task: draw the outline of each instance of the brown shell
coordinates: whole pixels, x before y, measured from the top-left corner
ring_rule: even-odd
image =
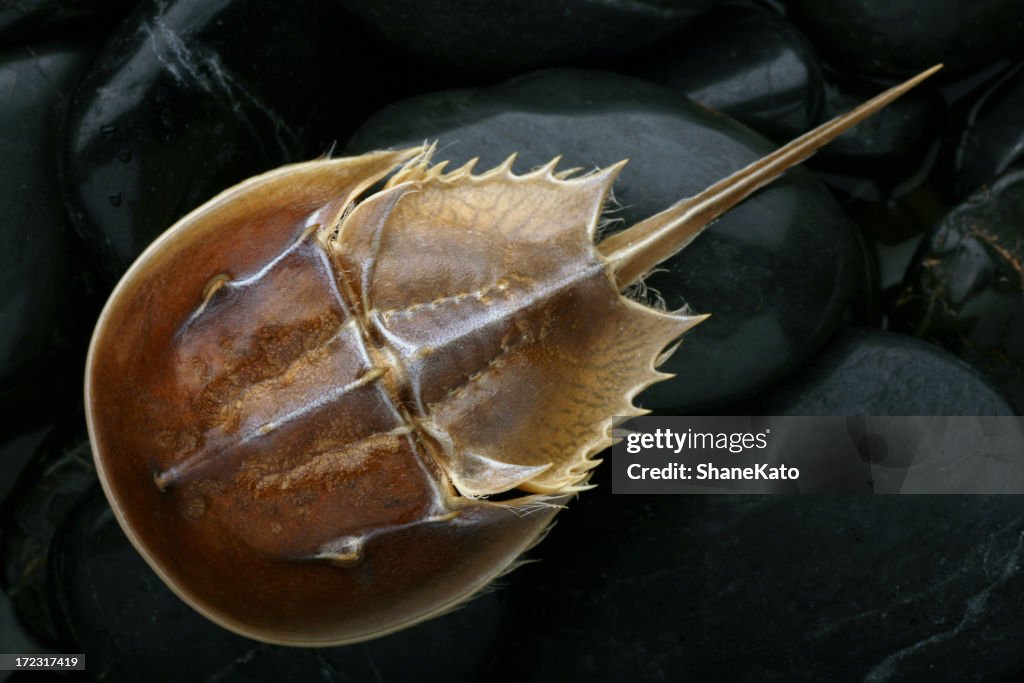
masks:
[[[465,168],[446,175],[427,167],[420,149],[288,166],[233,188],[183,219],[141,256],[107,304],[94,339],[87,379],[89,418],[103,484],[134,544],[181,597],[227,628],[269,641],[310,644],[340,643],[372,637],[422,620],[452,607],[500,574],[543,533],[561,503],[586,477],[594,455],[610,444],[608,416],[637,413],[631,396],[656,379],[655,360],[696,319],[651,310],[620,296],[594,245],[594,230],[617,169],[573,179],[556,179],[552,166],[524,176],[512,175],[508,164],[477,176]],[[381,191],[354,205],[358,193],[412,156],[412,161]],[[516,487],[547,494],[494,502],[480,498]]]
[[[652,310],[618,293],[691,240],[718,215],[929,75],[934,68],[794,141],[708,189],[594,246],[597,222],[619,166],[572,179],[550,165],[524,176],[511,173],[511,161],[482,174],[430,165],[428,148],[290,165],[231,188],[179,221],[142,255],[116,288],[102,314],[90,348],[86,378],[87,418],[101,481],[123,528],[150,565],[183,599],[225,627],[264,641],[310,645],[347,643],[382,635],[450,610],[506,570],[541,537],[559,508],[584,485],[597,453],[610,444],[610,417],[639,414],[631,398],[663,376],[654,369],[672,342],[703,318]],[[397,168],[378,192],[362,196]],[[519,497],[486,498],[517,488]]]

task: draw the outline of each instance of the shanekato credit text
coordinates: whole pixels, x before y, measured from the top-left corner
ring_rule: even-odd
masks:
[[[677,454],[685,450],[721,450],[736,454],[753,449],[766,449],[769,431],[755,433],[724,433],[698,432],[691,429],[681,432],[663,428],[659,428],[651,432],[632,432],[626,435],[626,452],[636,455],[644,450],[667,450]],[[737,466],[721,466],[711,463],[687,464],[672,462],[658,467],[646,467],[639,463],[629,464],[626,475],[633,480],[778,480],[799,478],[799,469],[781,464],[770,466],[764,463],[741,467]]]

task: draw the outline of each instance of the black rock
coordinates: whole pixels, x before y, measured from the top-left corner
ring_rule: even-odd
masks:
[[[526,568],[514,604],[512,638],[495,664],[495,674],[515,668],[517,681],[588,680],[626,681],[877,682],[963,681],[1005,683],[1024,668],[1024,619],[1024,519],[1017,496],[765,496],[731,495],[679,496],[614,496],[604,486],[584,495],[566,512],[540,551],[544,561]],[[537,604],[556,618],[537,619]],[[515,666],[524,653],[529,653],[529,666]]]
[[[799,364],[825,340],[848,303],[863,268],[851,225],[822,186],[806,171],[797,169],[734,209],[682,253],[664,264],[665,271],[651,276],[646,282],[663,296],[670,309],[689,303],[696,311],[712,311],[713,317],[689,334],[681,350],[662,368],[679,376],[651,387],[641,399],[644,406],[663,412],[700,410],[732,401],[768,385]],[[614,215],[631,224],[701,190],[773,149],[772,144],[723,115],[716,115],[659,86],[628,77],[593,71],[556,70],[532,74],[489,89],[443,92],[400,102],[381,111],[359,130],[347,148],[353,152],[439,139],[439,157],[457,164],[475,156],[482,157],[477,169],[493,167],[512,152],[519,152],[516,168],[521,172],[564,154],[561,167],[599,168],[629,157],[614,190],[623,208]]]
[[[875,176],[882,176],[891,181],[903,180],[909,174],[918,173],[926,157],[935,154],[944,120],[945,106],[942,97],[932,84],[924,83],[839,137],[815,155],[813,167],[852,174],[859,171]],[[882,85],[830,75],[824,84],[825,100],[823,119],[828,119],[846,113],[884,89]]]
[[[76,92],[67,125],[66,190],[77,226],[102,255],[110,273],[120,274],[148,243],[191,208],[247,177],[289,161],[306,160],[323,154],[359,120],[383,102],[378,74],[364,67],[364,62],[384,49],[368,43],[338,3],[281,3],[270,0],[145,0],[114,36]]]
[[[6,652],[28,654],[53,654],[51,650],[31,636],[20,623],[15,615],[13,607],[5,593],[0,592],[0,645]],[[27,679],[16,679],[0,676],[5,680],[29,680]]]
[[[936,223],[949,209],[946,198],[926,176],[934,160],[934,154],[924,158],[924,165],[900,182],[887,181],[884,173],[873,174],[866,172],[850,175],[837,171],[816,169],[816,174],[832,192],[842,208],[871,239],[885,246],[897,245],[923,233]],[[896,279],[902,276],[902,266]]]
[[[956,197],[964,197],[1005,172],[1013,165],[1024,161],[1024,119],[1021,114],[1024,109],[1024,64],[1020,64],[980,91],[970,96],[970,106],[953,129],[955,133],[948,142],[943,152],[943,166],[949,192]]]
[[[341,0],[344,4],[387,38],[394,48],[416,59],[427,59],[436,64],[468,70],[504,70],[566,63],[571,61],[612,57],[654,40],[699,15],[711,6],[716,0],[647,0],[640,2],[629,0],[493,0],[484,4],[473,0]]]
[[[978,368],[1012,400],[1018,411],[1024,411],[1024,276],[1021,265],[1024,258],[1024,169],[1017,169],[1002,176],[988,189],[982,189],[948,214],[927,237],[907,273],[903,289],[892,313],[893,326],[939,344]]]
[[[938,347],[902,334],[865,329],[842,331],[804,368],[760,398],[756,405],[744,406],[732,412],[739,414],[786,415],[1013,415],[1013,408],[976,370]]]
[[[641,57],[635,73],[681,92],[698,103],[726,114],[781,144],[809,130],[819,121],[824,100],[823,79],[814,48],[793,25],[777,14],[757,7],[725,5],[713,10]]]
[[[476,681],[499,637],[505,602],[500,593],[485,593],[452,613],[398,633],[361,644],[330,648],[299,648],[268,645],[235,635],[200,616],[167,588],[126,539],[99,490],[76,508],[54,542],[51,581],[61,621],[63,651],[86,652],[89,679],[109,682],[162,681],[286,682],[333,681]]]
[[[907,269],[923,239],[923,234],[919,234],[892,245],[876,240],[869,240],[879,266],[879,284],[883,291],[883,300],[894,299],[897,295]],[[883,303],[883,309],[888,310],[885,303]]]
[[[18,0],[0,4],[0,44],[17,43],[23,44],[30,39],[36,39],[67,25],[73,25],[79,29],[86,28],[95,29],[98,23],[108,22],[117,18],[138,0]]]
[[[850,306],[845,316],[842,324],[846,326],[875,326],[880,324],[882,313],[881,266],[873,241],[858,232],[856,235],[858,248],[861,255],[861,268]]]
[[[18,489],[3,510],[2,527],[4,531],[0,544],[0,567],[5,592],[12,600],[20,620],[36,637],[51,643],[57,639],[50,602],[53,587],[48,584],[47,567],[51,543],[57,531],[71,512],[98,483],[88,439],[76,429],[70,438],[59,429],[41,447],[19,481]]]
[[[907,77],[938,63],[944,63],[946,67],[942,77],[946,78],[971,71],[1020,48],[1020,37],[1024,29],[1024,5],[1017,0],[948,0],[940,4],[908,0],[788,0],[813,43],[823,55],[837,66],[852,74],[900,78]]]
[[[0,502],[3,502],[14,487],[19,476],[36,451],[53,429],[54,425],[52,421],[39,425],[31,424],[27,426],[19,425],[5,429],[5,433],[0,441]]]
[[[932,84],[926,83],[902,97],[826,146],[808,163],[836,196],[841,206],[869,236],[886,244],[898,243],[929,228],[946,209],[926,180],[938,157],[941,131],[945,116],[945,105],[942,97]],[[882,90],[882,85],[829,74],[826,80],[824,118],[831,118],[849,111]]]
[[[25,385],[47,383],[54,365],[59,364],[76,348],[84,348],[87,339],[70,339],[83,263],[76,258],[77,244],[67,218],[57,178],[58,139],[55,133],[74,84],[93,53],[79,44],[52,44],[13,49],[0,53],[0,151],[0,205],[4,215],[0,228],[0,406],[16,403],[14,395]]]

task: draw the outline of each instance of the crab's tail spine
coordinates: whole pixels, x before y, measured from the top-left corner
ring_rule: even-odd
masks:
[[[696,196],[684,199],[655,215],[607,238],[598,245],[598,249],[607,260],[621,290],[640,279],[658,264],[680,251],[717,218],[759,188],[779,177],[789,168],[807,159],[823,146],[850,128],[874,114],[942,68],[939,64],[884,92],[847,113],[829,121],[713,185]]]

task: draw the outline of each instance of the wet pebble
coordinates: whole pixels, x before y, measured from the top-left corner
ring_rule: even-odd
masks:
[[[322,155],[360,119],[383,102],[384,92],[373,84],[374,73],[359,65],[375,49],[336,2],[284,4],[267,0],[144,0],[137,11],[120,27],[77,90],[66,127],[65,186],[75,224],[102,257],[109,272],[118,276],[155,237],[190,209],[237,182],[290,161],[302,161]]]
[[[330,648],[300,648],[269,645],[238,636],[205,619],[171,592],[153,572],[125,537],[99,489],[72,512],[54,542],[51,576],[64,651],[88,652],[90,679],[110,683],[147,681],[176,683],[180,681],[303,683],[316,680],[460,682],[477,680],[500,635],[505,601],[499,593],[485,593],[452,613],[398,633],[361,644]]]
[[[94,29],[115,20],[130,9],[137,0],[18,0],[0,4],[0,44],[23,44],[28,40],[43,38],[57,30],[67,27]]]
[[[0,642],[6,651],[14,653],[47,655],[52,653],[48,647],[31,636],[25,629],[16,617],[13,607],[6,593],[0,591]],[[17,681],[17,683],[32,682],[31,676],[38,676],[38,672],[26,672],[14,673],[6,671],[0,673],[0,681]]]
[[[627,0],[494,0],[485,4],[472,0],[341,0],[347,7],[388,39],[393,48],[417,59],[426,59],[440,65],[473,71],[502,70],[560,64],[577,60],[609,58],[656,39],[698,16],[714,4],[716,0],[661,0],[638,2]]]
[[[1006,174],[959,205],[929,234],[910,267],[892,313],[893,326],[939,344],[977,367],[1010,397],[1019,411],[1024,411],[1024,277],[1021,266],[1024,250],[1024,169],[1016,169]]]
[[[902,334],[870,329],[850,329],[837,334],[813,360],[787,380],[768,391],[755,404],[736,408],[735,414],[794,415],[1011,415],[1015,412],[1001,394],[972,367],[936,346]]]
[[[661,368],[679,377],[655,385],[641,397],[642,404],[657,411],[686,413],[727,403],[765,387],[802,362],[827,337],[845,309],[864,272],[860,251],[849,221],[821,185],[803,169],[795,170],[728,213],[699,239],[646,280],[672,310],[686,304],[714,316],[687,336],[683,349]],[[563,154],[562,167],[591,169],[630,159],[615,185],[615,195],[622,208],[613,214],[628,226],[692,195],[773,149],[769,142],[728,118],[711,112],[666,89],[634,78],[593,71],[554,70],[534,73],[488,89],[440,92],[397,103],[379,112],[360,129],[348,145],[350,153],[438,138],[441,157],[456,165],[480,155],[479,170],[495,166],[512,152],[519,152],[515,168],[521,173]]]
[[[882,309],[881,264],[873,242],[858,231],[856,235],[858,248],[861,256],[861,269],[854,290],[852,301],[843,320],[843,325],[866,326],[878,325],[881,320]]]
[[[819,121],[824,100],[823,77],[814,48],[794,26],[776,13],[754,6],[725,5],[717,8],[638,58],[634,73],[681,92],[697,103],[724,113],[758,131],[781,144],[807,131]]]
[[[5,590],[12,600],[19,619],[37,638],[53,644],[57,638],[50,602],[52,591],[47,572],[50,546],[57,530],[65,521],[70,513],[98,483],[88,440],[79,429],[72,429],[71,435],[65,428],[56,430],[40,447],[20,480],[17,492],[5,506],[1,523],[4,532],[0,542],[0,569]]]
[[[0,441],[0,502],[4,501],[15,486],[19,476],[39,447],[54,427],[51,421],[38,425],[29,425],[26,429],[24,425],[19,425],[15,428],[8,428]]]
[[[527,567],[513,615],[512,637],[493,668],[496,673],[516,667],[516,681],[580,680],[649,681],[718,680],[774,682],[813,681],[966,681],[1002,683],[1024,670],[1024,623],[1019,616],[1024,607],[1024,519],[1016,496],[752,496],[748,495],[658,496],[613,496],[602,488],[589,492],[565,513],[543,547],[543,562]],[[536,605],[558,618],[537,620]],[[523,652],[529,652],[529,666],[515,667]]]
[[[918,234],[899,242],[890,245],[877,240],[869,240],[879,265],[879,284],[883,292],[883,297],[890,299],[895,296],[904,278],[906,271],[923,239],[923,234]]]
[[[856,223],[863,233],[872,240],[887,247],[897,245],[922,234],[938,221],[948,209],[945,199],[926,175],[935,157],[930,155],[917,171],[900,182],[886,181],[884,173],[834,171],[819,169],[816,174],[832,192],[843,209]],[[903,274],[901,266],[897,279]]]
[[[894,182],[916,173],[934,151],[944,119],[945,103],[932,83],[924,83],[874,115],[843,134],[824,148],[814,157],[812,167],[832,170],[859,171]],[[830,73],[824,85],[825,98],[823,119],[829,119],[849,111],[878,93],[884,86],[877,83],[846,78]]]
[[[1020,37],[1024,29],[1024,5],[1017,0],[950,0],[940,3],[929,3],[916,0],[788,0],[790,5],[814,44],[825,57],[852,74],[899,78],[909,76],[938,63],[946,63],[945,78],[969,72],[1021,48]]]
[[[94,51],[80,44],[63,43],[9,49],[0,53],[0,205],[3,217],[0,227],[0,407],[23,402],[22,389],[31,392],[31,385],[47,381],[57,365],[61,365],[75,349],[84,348],[84,340],[70,334],[76,321],[75,306],[83,263],[76,258],[78,246],[70,227],[57,180],[58,139],[54,134],[71,91]]]
[[[931,83],[925,83],[830,143],[808,162],[835,195],[843,208],[871,238],[886,244],[898,243],[929,228],[945,209],[928,180],[939,153],[941,130],[945,115],[945,102]],[[846,78],[830,73],[827,77],[824,118],[828,119],[851,110],[883,88],[879,84]]]
[[[947,189],[954,197],[964,197],[1006,172],[1012,165],[1024,162],[1024,124],[1021,113],[1024,109],[1024,64],[1020,64],[1003,75],[994,82],[969,96],[967,106],[955,122],[943,151],[942,167]]]

